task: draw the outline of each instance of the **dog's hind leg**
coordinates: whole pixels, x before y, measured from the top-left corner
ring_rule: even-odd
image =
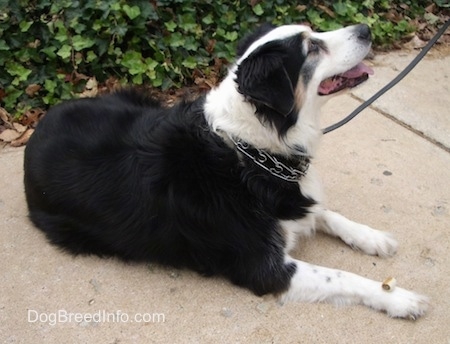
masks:
[[[384,257],[391,256],[396,253],[398,245],[397,241],[393,238],[392,234],[374,229],[368,226],[354,222],[335,212],[325,209],[317,214],[317,229],[333,236],[338,237],[351,247],[370,255],[376,255]]]
[[[282,295],[281,302],[297,301],[312,302],[327,302],[339,305],[361,304],[385,312],[391,317],[395,317],[415,319],[424,314],[428,306],[428,298],[410,291],[397,287],[390,291],[385,291],[382,287],[382,283],[374,281],[350,272],[327,268],[309,264],[302,261],[292,259],[291,257],[287,256],[286,263],[295,263],[296,271],[291,280],[290,286],[287,292]]]

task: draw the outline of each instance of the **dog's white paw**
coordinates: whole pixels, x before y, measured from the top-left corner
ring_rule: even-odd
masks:
[[[372,234],[368,238],[364,252],[371,255],[377,255],[381,257],[389,257],[394,255],[397,251],[398,247],[398,243],[392,234],[390,233],[372,229]]]
[[[377,255],[381,257],[388,257],[392,256],[397,252],[398,244],[394,237],[391,233],[384,232],[376,230],[364,225],[361,225],[361,228],[358,228],[351,237],[343,238],[341,239],[354,249],[359,250],[369,255]]]
[[[390,317],[403,318],[411,320],[415,320],[424,314],[428,308],[429,304],[429,298],[423,295],[400,288],[396,288],[391,292],[384,292],[384,296],[380,299],[381,303],[377,304],[375,303],[368,306],[385,311]]]

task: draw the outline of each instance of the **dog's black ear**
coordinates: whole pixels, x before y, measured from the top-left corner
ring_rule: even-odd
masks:
[[[288,116],[292,111],[295,105],[294,87],[290,78],[283,64],[283,60],[286,54],[286,49],[280,41],[273,41],[265,44],[254,51],[240,62],[236,73],[239,92],[257,105],[261,104],[266,106],[283,116]]]

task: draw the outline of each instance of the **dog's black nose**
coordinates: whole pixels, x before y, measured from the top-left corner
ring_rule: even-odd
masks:
[[[356,31],[359,39],[367,41],[371,41],[371,32],[369,26],[365,24],[360,24],[355,27],[355,29]]]

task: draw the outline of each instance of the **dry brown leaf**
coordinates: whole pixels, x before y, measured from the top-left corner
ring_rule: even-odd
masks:
[[[0,101],[4,100],[3,99],[6,95],[6,91],[2,88],[0,88]]]
[[[7,125],[5,126],[11,128],[12,126],[11,121],[11,117],[7,111],[4,108],[0,107],[0,119]]]
[[[34,49],[38,48],[40,46],[41,42],[39,39],[37,39],[33,42],[31,42],[27,44],[28,47]]]
[[[33,129],[29,128],[31,129],[27,129],[18,139],[11,141],[10,145],[14,147],[17,147],[25,145],[29,140],[34,131],[34,129]]]
[[[405,48],[410,49],[420,49],[426,46],[427,42],[420,39],[418,36],[414,35],[414,37],[408,42],[403,45]]]
[[[215,46],[217,42],[215,39],[210,39],[207,44],[206,47],[206,51],[211,54],[214,50]]]
[[[33,97],[42,87],[40,85],[36,84],[31,84],[27,86],[25,91],[28,96]]]
[[[9,143],[17,139],[21,136],[21,133],[20,133],[13,129],[7,129],[0,133],[0,140]]]
[[[40,119],[45,115],[45,111],[39,108],[29,109],[24,115],[23,114],[19,120],[19,123],[25,126],[31,127],[35,128],[37,124]]]
[[[436,4],[434,3],[430,4],[429,6],[425,7],[425,11],[429,13],[434,13],[434,12],[436,8]]]
[[[108,91],[113,91],[118,89],[121,87],[120,82],[117,78],[113,77],[109,77],[105,82],[105,86],[107,87]]]
[[[82,98],[90,98],[94,97],[98,95],[98,83],[95,77],[93,77],[88,80],[85,87],[85,90],[81,93],[78,95]]]
[[[391,9],[390,11],[385,14],[385,18],[393,22],[397,23],[403,19],[403,16],[396,11],[397,10]]]
[[[14,129],[19,133],[21,134],[25,132],[27,130],[27,126],[25,126],[19,123],[15,122],[13,124]]]
[[[66,76],[70,79],[67,80],[75,84],[77,84],[81,81],[85,80],[89,80],[90,78],[90,77],[82,73],[76,72],[78,71],[73,71],[70,75]]]
[[[332,11],[327,7],[323,5],[318,5],[318,6],[321,10],[327,14],[332,18],[335,18],[336,16],[334,12]]]

